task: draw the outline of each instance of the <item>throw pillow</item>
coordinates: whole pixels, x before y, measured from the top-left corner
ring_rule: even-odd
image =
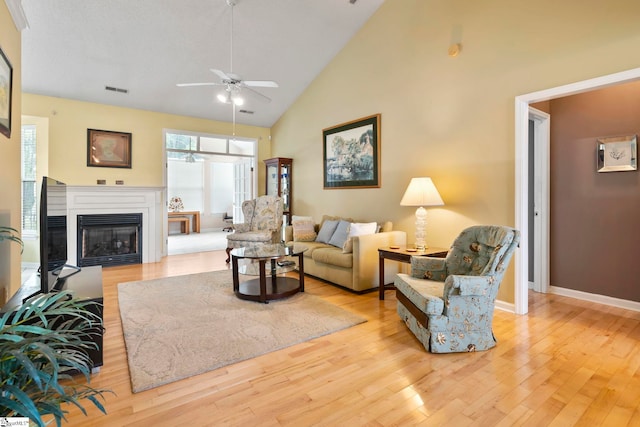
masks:
[[[300,242],[306,242],[315,241],[317,235],[314,228],[315,224],[312,220],[297,220],[292,222],[293,232],[293,240]]]
[[[336,229],[339,221],[335,220],[324,220],[316,238],[316,242],[328,243]]]
[[[344,220],[340,220],[337,227],[328,243],[341,249],[343,249],[344,245],[348,238],[350,226],[350,222]]]
[[[343,253],[351,253],[353,249],[352,242],[352,237],[362,235],[375,234],[378,227],[377,222],[372,222],[370,223],[352,223],[350,229],[348,238],[344,245],[343,249]]]
[[[292,224],[296,221],[311,221],[314,219],[310,216],[304,216],[296,215],[292,215],[291,220]]]

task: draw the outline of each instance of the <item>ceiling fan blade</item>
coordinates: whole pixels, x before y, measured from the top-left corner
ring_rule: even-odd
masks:
[[[181,87],[203,86],[211,86],[224,85],[223,83],[209,82],[205,82],[201,83],[180,83],[176,84],[176,86]]]
[[[225,80],[232,80],[232,76],[231,78],[229,75],[222,71],[217,69],[210,69],[210,71],[217,75],[220,79]]]
[[[269,87],[276,88],[280,86],[274,81],[264,80],[245,80],[241,82],[246,86],[259,87]]]
[[[271,102],[271,98],[268,97],[246,86],[243,86],[242,91],[245,91],[251,93],[251,94],[256,96],[256,98],[262,101],[267,103]]]

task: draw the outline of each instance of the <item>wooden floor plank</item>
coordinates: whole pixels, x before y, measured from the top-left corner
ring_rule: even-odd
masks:
[[[92,379],[91,385],[114,390],[116,394],[106,396],[107,416],[87,405],[88,417],[70,406],[68,419],[71,426],[255,426],[316,426],[493,425],[505,426],[574,425],[640,426],[640,313],[559,296],[529,293],[530,313],[522,317],[497,309],[494,315],[494,332],[499,342],[495,348],[485,352],[435,355],[428,353],[400,320],[396,312],[396,298],[389,290],[384,301],[378,301],[377,292],[357,295],[310,277],[306,279],[306,291],[363,316],[368,322],[336,333],[140,393],[132,393],[117,297],[117,283],[227,269],[224,251],[165,257],[160,263],[104,268],[105,323],[104,366]]]

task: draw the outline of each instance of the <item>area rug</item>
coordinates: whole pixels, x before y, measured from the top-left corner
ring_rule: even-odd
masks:
[[[122,283],[118,284],[118,297],[133,393],[139,392],[215,369],[325,335],[365,322],[364,318],[307,293],[299,293],[289,298],[265,304],[237,299],[233,292],[231,272],[226,270],[143,281]]]

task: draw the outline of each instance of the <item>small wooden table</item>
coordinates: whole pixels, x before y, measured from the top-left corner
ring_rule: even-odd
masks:
[[[384,301],[384,291],[396,289],[393,283],[387,284],[384,283],[384,260],[387,259],[411,264],[411,256],[425,256],[441,258],[445,258],[449,250],[442,248],[428,248],[419,251],[407,246],[401,246],[397,247],[392,247],[378,248],[379,256],[379,299]]]
[[[200,211],[172,211],[167,213],[169,218],[176,217],[193,216],[193,220],[191,222],[193,225],[193,232],[200,233]]]

